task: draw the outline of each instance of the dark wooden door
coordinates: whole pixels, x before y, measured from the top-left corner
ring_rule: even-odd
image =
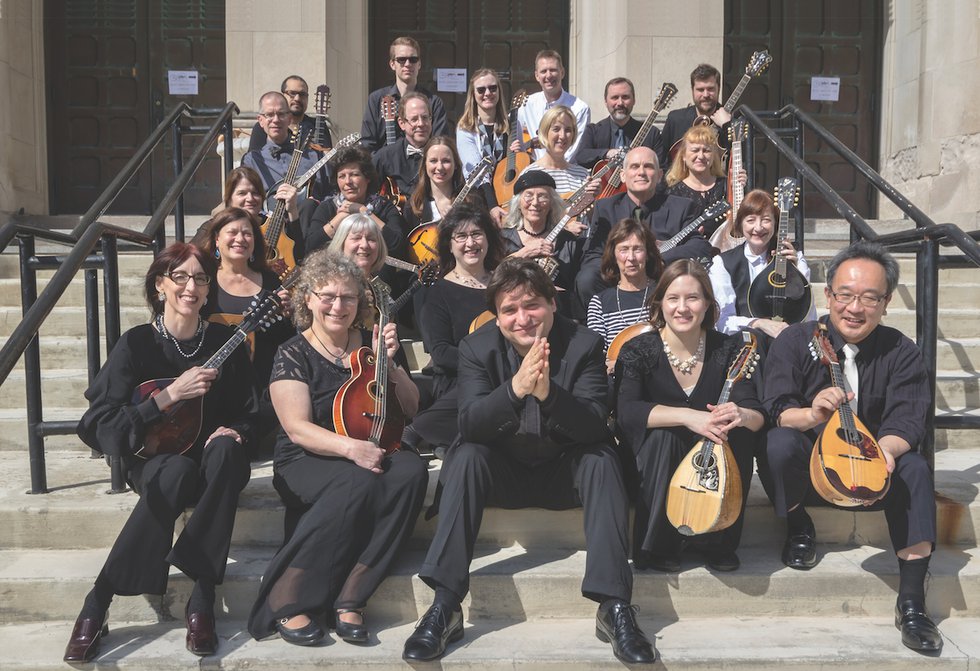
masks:
[[[767,73],[750,83],[741,100],[756,110],[776,110],[791,102],[809,114],[875,169],[878,163],[880,113],[878,102],[881,74],[884,17],[881,0],[726,0],[724,77],[726,93],[738,83],[752,52],[767,47],[774,58]],[[807,162],[860,214],[868,218],[876,217],[877,205],[873,190],[857,172],[809,132],[804,137]],[[766,143],[756,141],[756,187],[771,189],[779,177],[791,174],[792,167]],[[840,96],[837,102],[811,101],[811,78],[815,76],[840,77]],[[806,217],[838,217],[837,212],[811,189],[804,195]]]
[[[52,213],[81,213],[88,209],[162,119],[181,99],[195,107],[221,107],[225,101],[224,2],[208,0],[149,0],[143,3],[118,0],[45,0],[45,30],[48,112],[50,206]],[[172,142],[168,135],[164,149],[158,148],[118,197],[109,212],[116,214],[150,214],[173,181]],[[208,160],[184,195],[187,213],[206,213],[220,200],[221,173],[216,158]],[[169,95],[168,70],[196,70],[199,74],[199,95]],[[192,152],[195,137],[184,137],[185,157]]]
[[[560,0],[527,0],[516,3],[504,3],[487,0],[431,0],[427,2],[406,2],[402,0],[371,0],[370,90],[393,83],[393,74],[388,65],[388,46],[397,36],[411,36],[420,42],[423,68],[419,80],[420,86],[436,92],[435,68],[466,68],[468,76],[481,67],[494,68],[504,80],[505,104],[517,89],[524,88],[530,93],[540,90],[533,77],[534,55],[542,49],[554,49],[562,53],[567,65],[569,18],[569,2]],[[463,110],[466,94],[440,92],[453,130]]]

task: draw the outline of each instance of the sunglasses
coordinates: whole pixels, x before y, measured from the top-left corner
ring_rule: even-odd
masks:
[[[399,57],[395,57],[394,59],[398,64],[403,65],[407,63],[413,64],[417,64],[420,60],[420,56],[403,56]]]
[[[484,95],[488,91],[491,93],[497,93],[499,87],[495,84],[491,85],[475,87],[475,90],[478,95]]]

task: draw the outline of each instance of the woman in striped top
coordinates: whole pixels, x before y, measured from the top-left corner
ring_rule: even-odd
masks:
[[[574,143],[578,132],[575,116],[569,107],[558,105],[548,110],[543,116],[538,131],[538,140],[547,153],[526,168],[524,172],[539,170],[546,172],[554,179],[557,192],[564,198],[582,186],[590,177],[590,171],[579,165],[569,163],[565,158],[565,153]],[[599,179],[588,189],[594,194],[598,189]]]
[[[601,264],[601,276],[604,283],[611,286],[592,297],[587,311],[587,326],[603,338],[607,350],[617,335],[626,327],[646,320],[648,316],[647,299],[651,289],[663,271],[663,262],[656,246],[655,236],[647,225],[627,217],[618,222],[611,231],[604,249]],[[611,373],[615,362],[607,361],[607,370]]]

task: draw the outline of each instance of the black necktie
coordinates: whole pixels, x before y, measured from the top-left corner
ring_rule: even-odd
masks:
[[[614,140],[614,148],[621,148],[625,146],[626,142],[624,130],[622,127],[618,127],[615,133]]]

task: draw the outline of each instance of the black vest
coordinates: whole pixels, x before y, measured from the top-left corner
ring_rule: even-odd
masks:
[[[748,296],[751,283],[749,273],[748,262],[744,254],[744,247],[746,243],[742,243],[734,248],[726,251],[721,254],[723,264],[730,277],[735,294],[735,307],[737,315],[745,317],[751,316],[748,307]]]

